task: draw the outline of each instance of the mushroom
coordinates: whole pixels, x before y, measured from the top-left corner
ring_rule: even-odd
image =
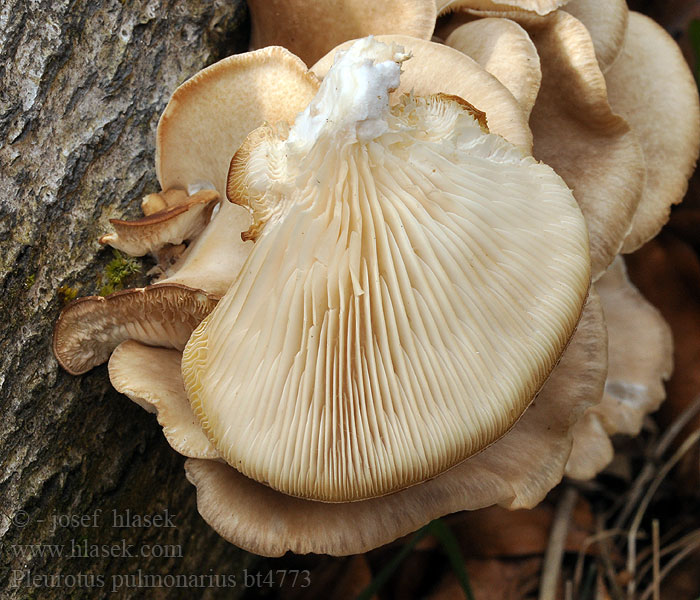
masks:
[[[95,296],[84,297],[73,302],[61,312],[54,331],[53,342],[54,355],[65,370],[74,375],[79,375],[106,361],[116,346],[127,339],[133,339],[161,347],[182,349],[194,328],[214,307],[219,298],[200,290],[177,284],[164,283],[141,288],[116,292],[107,297]]]
[[[469,9],[469,19],[495,15],[512,19],[479,19],[470,24],[459,50],[406,36],[382,38],[412,52],[398,89],[391,94],[398,50],[392,46],[381,76],[372,76],[365,103],[341,102],[315,102],[291,128],[293,116],[308,105],[320,85],[299,59],[275,47],[220,61],[177,89],[158,126],[157,170],[163,189],[215,189],[238,204],[223,202],[210,223],[167,274],[166,283],[199,286],[225,298],[187,342],[182,379],[177,375],[181,352],[125,340],[111,356],[109,370],[115,387],[149,410],[155,410],[170,445],[188,457],[187,475],[197,487],[199,512],[228,540],[260,554],[279,555],[287,550],[344,554],[370,550],[449,512],[498,504],[511,508],[534,506],[560,479],[564,470],[575,477],[597,472],[609,458],[610,419],[620,407],[623,430],[633,430],[641,415],[658,403],[661,378],[668,372],[668,354],[648,357],[648,378],[642,378],[620,357],[625,308],[607,310],[611,370],[604,402],[599,406],[608,363],[606,330],[595,288],[600,287],[605,299],[644,311],[632,292],[614,293],[618,265],[605,270],[626,239],[644,187],[645,160],[675,142],[673,134],[658,136],[659,146],[638,145],[637,136],[653,135],[652,129],[629,124],[612,110],[645,112],[633,95],[605,93],[611,77],[627,78],[622,41],[628,13],[623,3],[568,2],[572,15],[558,9],[564,2],[474,0],[449,4]],[[358,144],[369,148],[393,134],[392,153],[428,143],[438,158],[451,143],[448,162],[466,152],[491,147],[496,158],[512,160],[511,169],[547,168],[528,157],[533,139],[527,120],[531,108],[536,157],[552,156],[581,205],[591,230],[594,277],[601,279],[592,287],[575,333],[571,336],[589,281],[578,268],[579,290],[560,318],[548,321],[537,376],[521,378],[503,392],[511,401],[504,411],[491,402],[479,405],[491,427],[485,434],[450,429],[449,418],[460,414],[460,398],[435,415],[422,411],[434,425],[427,436],[408,412],[383,421],[350,419],[354,413],[337,410],[347,398],[358,398],[360,389],[349,376],[330,395],[331,419],[302,421],[296,403],[280,415],[296,426],[257,450],[229,437],[224,425],[231,414],[226,395],[244,418],[267,419],[295,388],[308,408],[310,375],[297,366],[300,361],[328,380],[359,372],[352,354],[340,355],[326,372],[301,352],[298,361],[289,361],[294,347],[313,348],[324,329],[313,329],[314,318],[330,308],[357,321],[369,293],[360,265],[368,244],[357,235],[314,242],[310,233],[324,231],[316,209],[343,187],[328,185],[326,200],[316,194],[318,186],[301,168],[315,161],[326,166]],[[385,286],[382,300],[391,301],[393,319],[370,318],[371,330],[387,331],[386,321],[404,322],[399,336],[376,337],[378,346],[398,367],[384,370],[380,385],[435,385],[434,369],[423,379],[411,376],[413,348],[403,351],[416,315],[437,314],[450,324],[444,301],[463,301],[463,288],[430,286],[444,303],[422,301],[424,289],[407,276],[430,272],[423,263],[394,261],[393,256],[415,256],[429,246],[397,243],[420,231],[431,233],[430,221],[404,208],[386,222],[372,219],[372,225],[393,233],[392,260],[380,263],[384,273],[408,274]],[[395,169],[401,176],[388,179],[411,187],[409,208],[436,201],[440,193],[422,194],[420,183],[433,173]],[[309,286],[289,275],[292,262],[329,268],[339,286],[329,286],[315,269]],[[292,18],[284,21],[288,38],[318,39],[317,56],[337,31],[307,35]],[[309,436],[326,443],[334,434],[341,452],[312,456]],[[342,340],[361,341],[347,347],[362,350],[367,332],[345,327]],[[493,141],[464,145],[464,136],[492,140],[494,132],[514,143],[518,150]],[[696,145],[682,141],[677,165],[692,163]],[[510,327],[522,303],[488,327],[493,331]],[[285,371],[292,374],[275,401],[270,390],[280,382],[267,374]],[[453,399],[443,391],[463,381],[455,377],[439,381],[437,402]],[[318,77],[327,76],[335,50],[313,66]],[[426,114],[432,126],[426,135],[408,134]],[[386,457],[365,469],[358,449]],[[697,98],[683,99],[691,123],[697,122]],[[216,326],[230,326],[245,346],[236,346]],[[644,379],[649,394],[619,396]],[[221,355],[227,352],[237,358],[230,373],[221,367]],[[278,320],[256,325],[250,314],[266,312]],[[437,366],[447,370],[465,356],[455,352]],[[207,378],[213,371],[235,385],[218,387]],[[338,466],[332,477],[311,469],[323,463]],[[345,141],[324,153],[316,151],[336,135]],[[458,256],[450,236],[438,256]],[[496,272],[505,287],[529,283]],[[385,147],[368,169],[375,172],[390,153]],[[251,425],[261,441],[274,438],[257,422]],[[353,231],[366,225],[365,212],[362,219],[341,221]],[[324,125],[323,115],[341,116],[350,107],[350,117]],[[425,450],[442,444],[443,453],[425,461]],[[678,63],[668,85],[688,76]],[[654,334],[663,339],[663,324],[649,316]],[[321,182],[339,176],[330,168],[319,170]],[[361,434],[356,444],[342,444],[350,431]],[[283,291],[273,300],[263,281]],[[153,376],[142,365],[150,364],[168,377]],[[246,322],[257,326],[258,337],[247,336]],[[363,69],[371,73],[378,65],[364,57]],[[386,96],[395,107],[388,113],[380,111]],[[675,200],[680,186],[662,186]],[[360,303],[331,304],[350,295]],[[230,231],[245,232],[246,243],[233,238]],[[427,372],[426,352],[415,364]],[[255,381],[255,374],[266,368],[266,382]],[[399,438],[418,442],[404,451]],[[247,407],[245,393],[262,401]],[[610,193],[623,210],[611,210]],[[640,69],[629,81],[645,81]],[[320,255],[339,260],[312,263]],[[491,392],[506,379],[484,386]],[[271,355],[261,348],[266,334]],[[572,93],[576,110],[566,110]],[[448,224],[458,233],[463,221]],[[505,236],[509,227],[491,229]],[[670,120],[674,132],[682,120]],[[653,235],[655,224],[640,236]],[[455,261],[461,270],[473,265]]]
[[[205,435],[192,411],[186,396],[180,373],[181,365],[181,351],[144,345],[133,339],[129,339],[120,344],[111,355],[109,363],[110,380],[117,391],[126,395],[133,401],[149,412],[155,412],[167,440],[176,451],[190,458],[215,459],[220,456]]]
[[[549,376],[577,324],[590,282],[587,233],[581,212],[566,185],[550,168],[531,159],[499,136],[484,132],[466,101],[449,96],[404,96],[390,108],[389,92],[399,87],[400,65],[408,58],[402,48],[365,38],[339,54],[312,102],[290,128],[266,125],[250,134],[231,162],[229,198],[248,207],[254,220],[249,234],[258,238],[241,272],[215,309],[192,334],[183,354],[182,366],[186,392],[206,434],[225,460],[243,474],[290,495],[332,502],[347,502],[385,495],[430,479],[486,448],[511,428]]]
[[[462,25],[452,32],[445,41],[446,45],[459,51],[473,59],[507,88],[521,106],[528,119],[540,88],[542,75],[537,50],[527,33],[522,27],[513,21],[502,18],[487,18]]]
[[[155,252],[163,248],[166,244],[177,245],[200,234],[208,223],[219,196],[214,190],[203,190],[189,196],[181,190],[170,190],[161,194],[151,194],[144,199],[144,217],[133,221],[110,219],[110,223],[114,226],[115,232],[101,237],[99,243],[107,244],[132,256],[142,256],[150,252]],[[155,200],[162,197],[172,198],[175,194],[178,200],[170,204],[164,200]],[[161,202],[163,207],[155,211],[151,210]]]
[[[592,291],[577,329],[559,363],[533,403],[508,433],[483,451],[433,479],[386,496],[341,504],[321,502],[292,497],[246,477],[221,461],[187,459],[186,475],[197,488],[197,507],[206,521],[223,537],[246,550],[268,556],[279,556],[287,552],[344,555],[365,552],[410,533],[435,518],[460,510],[474,510],[495,504],[511,509],[530,508],[539,503],[550,489],[559,482],[570,451],[572,425],[601,393],[606,371],[605,328],[597,295]]]
[[[547,15],[563,5],[567,4],[568,0],[437,0],[437,5],[438,15],[460,10],[464,10],[473,11],[477,13],[484,12],[507,12],[516,10],[518,11],[531,12],[538,15]]]

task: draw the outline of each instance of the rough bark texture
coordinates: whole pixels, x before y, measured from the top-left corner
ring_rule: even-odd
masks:
[[[202,67],[247,45],[247,13],[243,0],[204,2],[181,0],[123,2],[116,0],[4,0],[0,9],[0,287],[0,414],[0,598],[194,598],[238,597],[242,569],[251,566],[253,558],[220,539],[197,515],[194,490],[184,479],[183,459],[168,447],[154,418],[111,389],[104,365],[83,377],[73,377],[60,370],[50,351],[52,327],[71,287],[81,296],[96,293],[112,251],[101,249],[96,239],[108,229],[108,218],[137,215],[140,197],[158,189],[153,166],[155,129],[159,115],[176,86]],[[113,510],[122,516],[171,515],[173,526],[114,527]],[[147,575],[211,576],[197,580],[148,580]],[[235,576],[239,585],[231,589],[231,579],[210,579],[216,574]],[[170,557],[137,556],[156,553],[175,554]]]

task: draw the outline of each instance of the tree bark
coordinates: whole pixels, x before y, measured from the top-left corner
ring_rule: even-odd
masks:
[[[104,365],[81,377],[72,377],[59,368],[51,352],[52,329],[61,308],[74,289],[79,297],[97,293],[112,253],[96,244],[100,235],[109,229],[108,218],[138,215],[140,197],[158,189],[154,167],[154,138],[158,118],[174,88],[205,65],[244,48],[247,42],[247,12],[243,0],[203,2],[180,0],[122,2],[115,0],[5,0],[0,11],[0,258],[0,412],[0,595],[4,598],[97,598],[101,597],[234,598],[242,593],[241,574],[255,559],[221,539],[204,522],[196,511],[195,490],[184,478],[183,459],[169,448],[154,418],[112,390]],[[149,525],[144,517],[161,515]]]

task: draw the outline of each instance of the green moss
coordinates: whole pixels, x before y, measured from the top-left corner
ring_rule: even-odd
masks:
[[[57,294],[62,304],[65,305],[72,301],[77,297],[78,293],[77,289],[66,285],[62,285],[57,291]]]
[[[114,248],[113,253],[114,257],[107,265],[103,274],[101,275],[99,284],[100,288],[99,295],[105,296],[124,288],[126,283],[136,274],[141,271],[141,267],[136,259],[125,256]]]
[[[26,277],[25,282],[25,288],[27,289],[31,288],[34,284],[36,279],[36,275],[35,274],[31,274]]]

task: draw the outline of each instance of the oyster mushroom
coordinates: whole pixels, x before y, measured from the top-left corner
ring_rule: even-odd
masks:
[[[110,223],[114,226],[116,232],[100,237],[100,244],[107,244],[132,256],[142,256],[150,252],[155,252],[163,248],[166,244],[177,245],[200,234],[208,223],[219,196],[214,190],[202,190],[189,197],[183,190],[170,190],[161,194],[152,194],[144,199],[144,217],[133,221],[110,219]],[[175,201],[160,200],[164,206],[153,212],[152,208],[159,203],[154,197],[159,197],[169,198],[176,197]]]
[[[224,459],[245,475],[290,495],[332,502],[346,502],[385,495],[432,478],[487,447],[512,427],[550,374],[577,324],[590,281],[587,233],[581,212],[566,185],[550,168],[528,157],[501,137],[484,132],[468,103],[450,96],[402,97],[397,105],[389,106],[389,92],[399,86],[400,65],[407,57],[402,48],[366,38],[339,54],[312,102],[290,128],[265,126],[250,135],[230,164],[229,198],[248,207],[254,220],[249,235],[257,240],[240,274],[215,309],[194,332],[183,353],[183,376],[188,397],[205,431]]]
[[[93,296],[78,299],[65,308],[59,317],[54,331],[53,342],[54,355],[65,370],[74,375],[79,375],[106,361],[116,346],[128,338],[167,348],[182,349],[194,328],[214,307],[219,298],[200,290],[177,284],[165,284],[116,292],[107,297]]]
[[[214,435],[205,436],[187,398],[184,380],[169,386],[145,373],[133,374],[132,367],[150,360],[174,377],[181,353],[124,341],[110,359],[110,374],[115,387],[149,410],[156,410],[170,445],[188,457],[187,475],[198,488],[198,509],[217,531],[234,543],[257,553],[275,555],[288,551],[340,554],[365,551],[405,534],[433,518],[459,509],[472,509],[496,503],[512,508],[533,506],[560,480],[565,466],[572,475],[579,468],[599,469],[606,459],[596,456],[590,444],[606,440],[611,429],[604,417],[590,418],[603,390],[607,365],[607,340],[594,287],[575,334],[535,400],[507,432],[481,452],[427,481],[382,496],[351,502],[323,502],[290,496],[244,475],[225,463]],[[631,133],[611,111],[602,76],[612,77],[611,65],[621,50],[628,15],[623,2],[568,2],[569,7],[579,20],[554,9],[565,2],[490,2],[459,2],[460,6],[489,4],[516,22],[534,39],[544,83],[531,63],[531,45],[524,41],[519,50],[477,39],[473,58],[497,77],[492,77],[462,52],[420,40],[399,41],[416,55],[406,63],[402,84],[437,105],[451,102],[437,91],[467,98],[476,108],[463,105],[463,111],[476,115],[487,112],[488,127],[529,153],[533,145],[527,115],[537,87],[542,84],[540,115],[557,110],[572,135],[560,136],[559,149],[568,152],[567,145],[583,134],[583,148],[605,148],[608,158],[600,162],[628,178],[644,171],[640,146],[628,141]],[[307,105],[319,83],[296,58],[275,47],[268,49],[223,61],[226,66],[214,65],[176,92],[159,127],[157,167],[161,184],[171,187],[212,187],[225,194],[229,158],[248,133],[263,122],[292,121],[292,116]],[[207,284],[225,293],[247,259],[253,242],[246,242],[228,266],[218,269],[214,265],[232,254],[224,252],[211,261],[216,245],[232,238],[226,231],[248,231],[247,238],[263,240],[286,211],[265,202],[265,182],[279,188],[285,170],[265,169],[260,143],[274,149],[289,139],[286,125],[257,129],[238,154],[229,184],[231,196],[249,209],[254,224],[240,206],[224,203],[204,233],[198,237],[168,276],[173,281],[197,276],[201,265],[210,273]],[[596,276],[600,276],[625,237],[640,194],[643,176],[620,199],[625,211],[611,213],[609,231],[594,199],[581,204],[596,217],[592,235]],[[566,114],[555,93],[557,79],[580,96],[576,114]],[[655,394],[667,363],[651,359],[649,406],[657,401]],[[557,136],[544,126],[535,134],[554,150]],[[483,36],[522,34],[514,26],[497,26]],[[318,75],[325,75],[332,61],[328,55],[313,68]],[[598,423],[602,438],[585,426],[573,427],[577,423]],[[595,190],[597,174],[583,180],[583,187]],[[575,194],[582,185],[569,174]],[[610,353],[619,353],[619,345],[611,339]],[[621,293],[622,303],[632,302],[632,296]],[[563,158],[569,166],[575,151]],[[472,15],[491,14],[470,8]],[[477,20],[473,35],[480,35]],[[622,102],[613,107],[623,113]],[[616,14],[615,20],[599,16]],[[515,67],[508,73],[506,61]]]

